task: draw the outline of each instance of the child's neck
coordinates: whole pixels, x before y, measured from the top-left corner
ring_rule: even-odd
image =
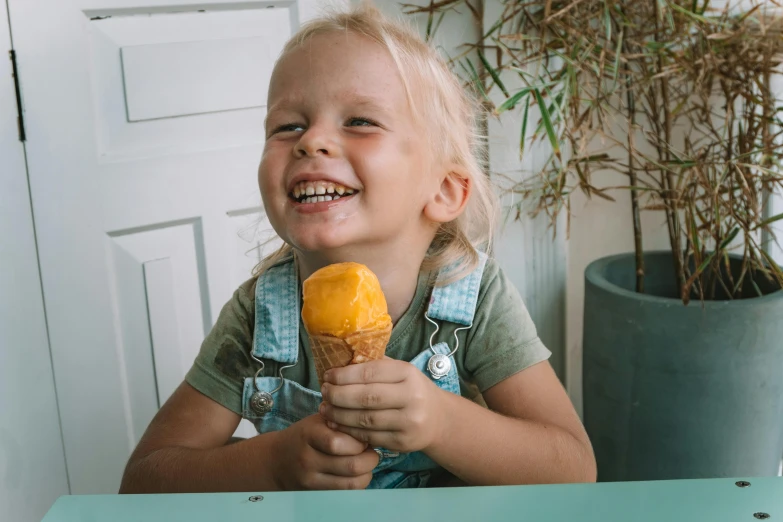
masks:
[[[424,258],[424,251],[420,254],[406,249],[398,249],[398,252],[343,252],[324,255],[320,254],[297,252],[297,258],[300,276],[302,281],[319,269],[330,264],[347,261],[351,261],[363,264],[373,271],[378,278],[386,300],[389,314],[395,325],[408,309],[415,296],[421,264]]]

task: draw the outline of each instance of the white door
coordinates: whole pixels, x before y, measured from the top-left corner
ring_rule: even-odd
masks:
[[[262,147],[266,89],[272,65],[287,38],[317,7],[317,0],[262,1],[188,0],[9,0],[25,108],[29,171],[53,361],[72,494],[117,492],[125,462],[154,413],[181,381],[224,303],[259,259],[258,245],[270,234],[261,212],[255,174]]]
[[[39,522],[56,498],[68,493],[65,461],[46,328],[46,323],[37,258],[23,144],[18,133],[16,96],[11,63],[7,53],[12,48],[5,2],[0,2],[0,130],[0,521]]]

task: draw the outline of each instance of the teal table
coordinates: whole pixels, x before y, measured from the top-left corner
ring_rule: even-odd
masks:
[[[548,485],[377,491],[244,493],[214,494],[70,496],[58,498],[43,522],[123,522],[132,521],[155,522],[183,521],[190,522],[225,521],[316,522],[454,522],[458,521],[593,522],[752,522],[769,518],[770,522],[783,521],[783,478],[748,478],[588,484],[582,485]]]

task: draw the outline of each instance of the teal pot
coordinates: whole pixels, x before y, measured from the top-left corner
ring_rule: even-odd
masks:
[[[764,296],[745,299],[683,303],[677,298],[671,252],[655,252],[645,255],[645,294],[635,294],[635,259],[631,253],[594,261],[586,270],[583,357],[584,422],[596,454],[599,481],[649,480],[690,478],[776,476],[783,451],[783,292],[775,285],[757,280]]]

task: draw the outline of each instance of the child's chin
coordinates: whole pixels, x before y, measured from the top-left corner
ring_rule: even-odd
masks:
[[[295,244],[302,252],[311,252],[315,253],[333,251],[349,248],[352,246],[352,242],[343,237],[324,237],[320,235],[316,236],[304,234],[303,236],[295,239]]]

